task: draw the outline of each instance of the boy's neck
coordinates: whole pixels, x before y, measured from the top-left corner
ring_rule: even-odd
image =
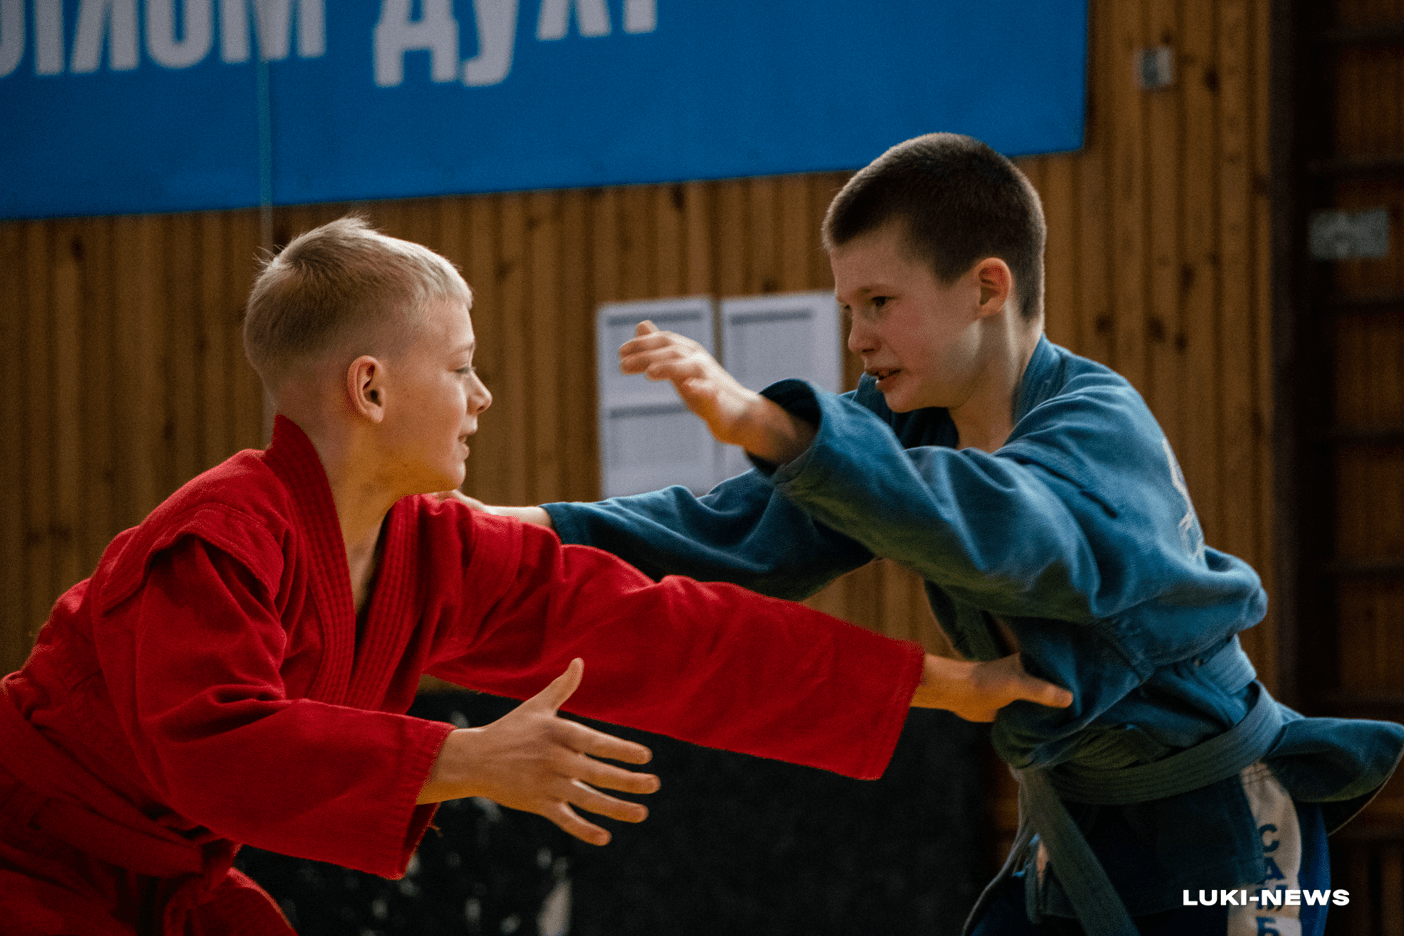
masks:
[[[298,424],[312,443],[328,480],[344,544],[355,606],[359,613],[368,599],[378,557],[377,547],[384,519],[397,498],[396,494],[364,473],[364,466],[378,462],[363,450],[365,440],[336,419],[321,419],[313,412],[299,412],[290,406],[286,411],[280,405],[280,412]]]
[[[385,518],[397,497],[356,470],[358,466],[367,463],[367,459],[355,457],[353,446],[339,451],[328,445],[331,450],[323,460],[340,522],[355,606],[359,613],[368,599],[378,558],[377,548]]]
[[[352,591],[354,609],[359,617],[369,602],[382,550],[384,522],[372,538],[359,540],[354,544],[348,541],[346,545],[349,577]]]
[[[948,410],[957,430],[958,448],[973,448],[992,453],[1004,445],[1013,429],[1017,394],[1025,371],[1042,335],[1041,324],[1036,326],[1017,321],[996,329],[992,328],[987,336],[988,357],[972,392],[965,402]]]

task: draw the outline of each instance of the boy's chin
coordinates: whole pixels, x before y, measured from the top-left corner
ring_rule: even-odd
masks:
[[[895,413],[903,413],[910,412],[921,407],[912,403],[909,398],[900,392],[892,393],[883,392],[885,402],[889,410]]]
[[[436,482],[436,486],[430,491],[426,491],[421,493],[439,493],[454,490],[458,490],[462,486],[466,479],[466,468],[457,472],[448,472]]]

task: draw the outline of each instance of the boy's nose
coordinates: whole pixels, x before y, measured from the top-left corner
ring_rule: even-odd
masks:
[[[480,414],[490,406],[493,400],[492,394],[481,380],[475,376],[474,383],[476,392],[470,395],[468,402],[470,410],[475,414]]]
[[[873,338],[869,331],[861,327],[859,319],[855,316],[849,330],[847,346],[852,353],[860,355],[873,351]]]

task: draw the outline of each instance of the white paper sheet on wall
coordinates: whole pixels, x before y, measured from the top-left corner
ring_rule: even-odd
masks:
[[[743,386],[758,391],[784,378],[803,378],[826,390],[838,392],[842,378],[839,311],[833,292],[809,292],[726,299],[721,302],[722,346],[725,367]],[[721,470],[723,479],[740,473],[751,467],[743,451],[733,446],[723,446]]]
[[[637,322],[649,318],[661,329],[686,335],[708,348],[743,385],[757,391],[778,380],[791,377],[804,378],[827,390],[840,389],[842,369],[838,306],[831,292],[807,292],[723,299],[719,312],[710,297],[602,304],[597,313],[597,368],[600,404],[601,476],[604,497],[638,493],[680,483],[701,494],[726,478],[751,468],[741,449],[715,444],[703,423],[685,408],[669,383],[652,382],[639,375],[621,375],[618,369],[618,347],[633,336]],[[714,341],[714,320],[720,317],[721,347]]]
[[[689,412],[668,382],[654,382],[641,375],[621,375],[618,366],[618,347],[634,336],[636,323],[649,318],[662,330],[676,332],[698,341],[710,352],[715,353],[714,327],[715,311],[711,297],[691,297],[679,299],[604,304],[597,309],[596,346],[602,495],[608,497],[639,493],[680,483],[698,493],[708,490],[717,480],[720,446],[713,440],[704,423]]]

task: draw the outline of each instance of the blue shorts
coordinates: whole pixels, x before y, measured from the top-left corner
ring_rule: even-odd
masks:
[[[1329,889],[1330,871],[1326,834],[1320,808],[1316,804],[1293,803],[1261,764],[1244,770],[1245,790],[1263,836],[1265,854],[1271,861],[1269,881],[1247,888],[1252,896],[1262,889],[1311,891],[1319,894]],[[1277,907],[1266,901],[1226,906],[1215,899],[1211,906],[1199,902],[1201,898],[1213,899],[1213,890],[1203,895],[1189,892],[1194,905],[1133,918],[1141,936],[1322,936],[1328,902]],[[1082,936],[1083,930],[1076,920],[1049,917],[1036,924],[1029,921],[1025,906],[1025,883],[1021,871],[999,884],[970,936]]]

